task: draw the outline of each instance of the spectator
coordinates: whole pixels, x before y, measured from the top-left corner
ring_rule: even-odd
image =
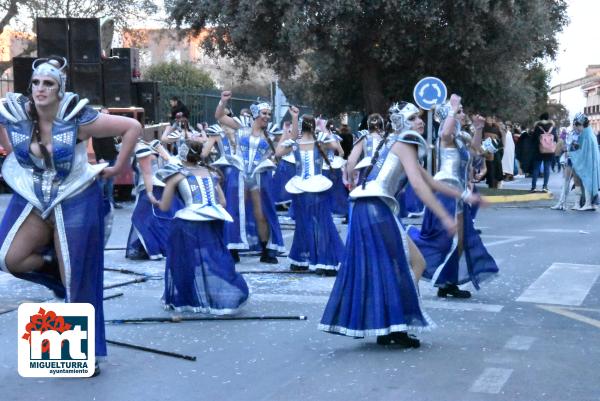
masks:
[[[353,146],[354,138],[351,132],[350,127],[346,124],[342,124],[339,130],[338,135],[342,138],[341,145],[344,152],[344,159],[347,159],[352,150]]]
[[[503,178],[502,167],[503,146],[502,139],[502,134],[498,125],[494,117],[487,117],[483,130],[483,140],[490,138],[492,143],[497,150],[496,152],[487,154],[485,163],[487,172],[486,177],[486,182],[489,188],[499,188],[501,182]]]
[[[540,120],[535,123],[533,135],[533,161],[531,191],[535,193],[537,181],[541,166],[543,166],[543,178],[544,178],[542,190],[544,192],[548,192],[548,184],[550,172],[550,168],[556,148],[556,144],[558,140],[558,136],[553,121],[549,119],[549,114],[546,112],[540,115]],[[552,142],[546,143],[545,139],[546,135],[552,135]]]
[[[503,155],[501,161],[502,162],[503,178],[508,181],[512,181],[514,176],[515,164],[515,144],[513,140],[512,133],[512,124],[508,121],[505,126],[501,125],[502,129],[501,130],[504,140],[504,150]]]
[[[189,119],[190,115],[189,109],[181,101],[177,96],[172,96],[169,101],[171,107],[171,111],[170,120],[173,124],[177,118],[177,114],[182,113],[183,118]]]

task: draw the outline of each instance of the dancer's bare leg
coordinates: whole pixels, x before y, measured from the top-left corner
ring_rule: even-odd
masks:
[[[415,279],[415,283],[418,287],[418,283],[425,269],[426,265],[425,259],[418,248],[414,243],[411,238],[407,236],[407,242],[408,246],[409,254],[410,265],[414,275]]]
[[[266,218],[263,212],[260,193],[260,189],[248,191],[251,197],[253,208],[253,214],[256,221],[257,229],[259,238],[261,242],[268,242],[269,238],[269,229]]]
[[[14,274],[31,272],[41,269],[44,263],[43,257],[40,252],[42,248],[50,244],[52,237],[52,225],[34,213],[30,213],[18,230],[8,250],[6,257],[6,264],[9,271]]]

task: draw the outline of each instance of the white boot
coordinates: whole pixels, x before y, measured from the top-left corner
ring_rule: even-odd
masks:
[[[594,211],[595,209],[592,204],[592,196],[591,192],[588,192],[584,187],[585,201],[584,205],[579,208],[578,208],[574,210],[581,211]]]
[[[566,202],[567,197],[570,190],[570,187],[571,175],[569,174],[565,171],[563,184],[559,200],[557,204],[551,207],[552,210],[565,210],[567,209]]]

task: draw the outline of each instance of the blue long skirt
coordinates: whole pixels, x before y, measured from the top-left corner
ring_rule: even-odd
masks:
[[[249,247],[246,235],[246,212],[244,204],[244,190],[243,173],[233,166],[219,166],[224,176],[223,190],[226,200],[226,209],[232,217],[234,222],[224,222],[224,240],[228,249],[243,250],[247,250]]]
[[[280,253],[285,251],[285,248],[280,226],[274,203],[272,189],[272,182],[273,180],[272,171],[267,170],[259,174],[258,180],[260,187],[261,207],[269,228],[269,239],[266,246],[271,256],[275,256]],[[256,224],[253,212],[252,198],[248,195],[245,200],[246,220],[246,230],[248,243],[251,250],[256,251],[260,251],[261,247]]]
[[[499,269],[494,259],[487,251],[479,235],[474,229],[471,207],[468,203],[462,204],[464,238],[463,243],[463,252],[464,258],[460,256],[457,248],[458,234],[454,237],[449,237],[439,219],[426,207],[421,231],[412,226],[408,228],[408,233],[421,252],[426,262],[426,268],[423,274],[423,278],[432,281],[435,286],[444,286],[448,284],[458,285],[471,282],[475,288],[479,289],[482,282],[498,273]],[[458,202],[454,199],[438,193],[437,198],[451,216],[456,216]]]
[[[170,227],[165,274],[165,289],[162,299],[167,309],[184,310],[221,315],[235,313],[248,299],[249,291],[246,283],[241,275],[236,273],[234,261],[225,245],[223,238],[223,221],[192,221],[175,218],[172,222]]]
[[[351,211],[346,248],[346,255],[338,274],[319,326],[319,330],[355,337],[378,336],[409,329],[423,330],[432,327],[433,323],[422,309],[412,273],[408,264],[403,245],[399,223],[390,209],[381,199],[373,197],[357,199]]]
[[[64,200],[55,208],[53,213],[60,241],[65,270],[66,285],[62,283],[58,269],[58,264],[54,264],[52,273],[33,272],[14,275],[20,278],[43,285],[65,296],[65,303],[91,303],[95,309],[95,325],[96,329],[95,348],[96,356],[107,356],[107,351],[105,337],[103,307],[104,230],[105,212],[102,191],[99,183],[95,181],[79,194]],[[32,205],[18,194],[14,192],[0,225],[0,243],[4,246],[5,242],[12,242],[19,227],[32,210]],[[2,254],[1,268],[9,273],[5,263],[6,254]]]
[[[290,203],[292,200],[292,195],[285,190],[285,186],[290,179],[296,174],[296,165],[283,159],[278,162],[277,168],[273,177],[273,199],[276,205]]]
[[[344,257],[344,245],[334,224],[329,203],[330,198],[326,192],[318,193],[305,193],[293,195],[292,200],[295,212],[296,220],[294,236],[288,259],[293,264],[301,266],[308,266],[310,270],[322,269],[329,270],[337,270]]]
[[[342,169],[328,169],[330,170],[323,169],[323,175],[331,180],[333,184],[331,188],[327,192],[330,198],[331,206],[331,210],[334,215],[347,216],[349,212],[348,189],[344,186]]]
[[[169,225],[174,215],[183,205],[179,198],[175,197],[170,210],[166,212],[161,211],[158,207],[153,206],[144,190],[138,194],[135,207],[131,218],[132,224],[128,238],[126,253],[126,258],[137,259],[150,259],[155,260],[163,258],[166,254]],[[156,199],[161,199],[164,187],[153,186],[153,193]]]

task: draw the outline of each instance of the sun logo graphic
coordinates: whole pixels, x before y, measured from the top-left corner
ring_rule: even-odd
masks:
[[[94,373],[95,355],[95,314],[94,307],[88,303],[24,303],[19,306],[18,313],[18,370],[20,375],[24,377],[90,377]]]

